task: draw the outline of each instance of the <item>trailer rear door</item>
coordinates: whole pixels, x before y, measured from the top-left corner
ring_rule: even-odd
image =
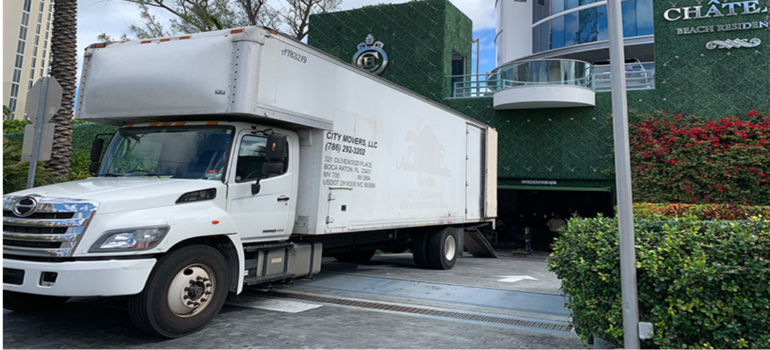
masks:
[[[484,166],[485,155],[484,150],[484,131],[475,125],[467,124],[466,137],[466,220],[474,220],[481,219],[483,214],[484,202],[483,192],[485,167]]]

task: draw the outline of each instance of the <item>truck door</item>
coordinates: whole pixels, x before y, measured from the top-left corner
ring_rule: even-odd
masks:
[[[296,159],[290,159],[290,148],[293,143],[291,138],[279,138],[257,135],[244,131],[239,135],[233,166],[228,177],[228,211],[236,223],[242,241],[249,242],[271,240],[287,238],[290,234],[293,223],[293,214],[296,207],[296,198],[292,198],[292,192],[295,180]],[[255,186],[259,179],[259,185]]]
[[[474,220],[481,219],[484,206],[483,205],[484,161],[485,157],[484,153],[483,130],[476,126],[468,124],[466,135],[466,220]]]

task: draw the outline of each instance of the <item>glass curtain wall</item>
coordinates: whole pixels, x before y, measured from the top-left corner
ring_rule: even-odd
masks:
[[[553,15],[563,14],[540,24],[533,28],[533,53],[580,44],[608,40],[608,25],[606,1],[588,0],[535,0],[533,7],[533,24]],[[653,23],[652,0],[627,0],[622,2],[624,37],[644,36],[653,34]],[[571,12],[568,10],[596,3],[602,3],[597,6]]]

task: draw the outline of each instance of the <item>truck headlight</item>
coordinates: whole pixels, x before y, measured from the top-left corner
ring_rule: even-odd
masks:
[[[153,248],[161,242],[169,230],[169,226],[158,226],[156,227],[148,227],[132,228],[108,231],[92,245],[89,252],[107,252],[127,250],[145,250]]]

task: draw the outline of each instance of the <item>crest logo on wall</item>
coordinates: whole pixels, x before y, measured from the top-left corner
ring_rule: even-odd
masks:
[[[386,53],[383,49],[384,45],[381,41],[375,41],[374,37],[370,34],[366,37],[365,42],[361,43],[357,46],[358,50],[354,55],[352,59],[352,63],[364,70],[375,75],[379,75],[386,67],[388,63],[388,58]]]

